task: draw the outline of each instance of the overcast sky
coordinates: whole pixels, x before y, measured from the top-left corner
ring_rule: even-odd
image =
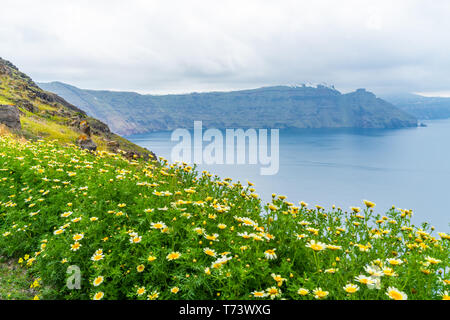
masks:
[[[419,92],[431,95],[450,95],[450,1],[381,0],[267,1],[240,0],[126,1],[63,1],[44,1],[2,0],[0,6],[0,56],[12,62],[36,81],[62,81],[82,88],[136,91],[143,93],[166,93],[240,89],[279,84],[323,83],[332,84],[343,93],[362,87],[380,94],[392,91],[401,92]]]

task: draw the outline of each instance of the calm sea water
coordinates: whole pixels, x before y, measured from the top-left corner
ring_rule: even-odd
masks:
[[[376,210],[382,213],[393,205],[414,211],[413,221],[417,224],[428,221],[439,231],[450,232],[450,120],[425,121],[428,127],[390,130],[382,129],[280,130],[279,140],[280,166],[278,174],[271,176],[260,176],[260,165],[199,165],[200,170],[207,170],[223,178],[228,177],[243,182],[250,181],[255,184],[256,191],[267,202],[273,193],[286,195],[289,201],[296,203],[301,200],[313,205],[329,207],[334,204],[346,209],[350,206],[363,206],[362,200],[367,199],[377,203]],[[128,136],[130,140],[170,160],[171,150],[176,143],[170,140],[171,132],[152,133]]]

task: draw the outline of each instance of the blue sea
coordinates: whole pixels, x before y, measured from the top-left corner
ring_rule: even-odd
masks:
[[[276,175],[260,175],[260,165],[200,165],[199,170],[207,170],[224,178],[228,177],[245,183],[249,181],[255,184],[256,192],[266,201],[270,201],[272,193],[288,196],[288,201],[296,203],[302,200],[310,205],[320,205],[329,209],[333,204],[346,210],[351,206],[363,206],[362,200],[366,199],[376,203],[376,211],[382,213],[394,205],[398,208],[413,209],[413,223],[419,225],[423,222],[430,222],[439,231],[450,232],[450,119],[442,120],[424,121],[427,127],[399,129],[325,129],[279,130],[279,170]],[[171,150],[178,143],[171,141],[171,132],[155,132],[146,134],[133,135],[126,138],[152,151],[157,155],[171,160]]]

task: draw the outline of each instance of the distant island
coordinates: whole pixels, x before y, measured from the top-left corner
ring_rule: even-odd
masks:
[[[192,128],[194,120],[202,120],[205,127],[224,128],[388,128],[416,127],[418,122],[416,117],[379,98],[364,89],[359,89],[354,92],[343,94],[334,88],[321,85],[315,87],[307,86],[275,86],[241,91],[158,95],[144,95],[132,92],[102,91],[81,89],[61,82],[37,83],[43,89],[57,94],[72,104],[78,106],[89,115],[107,123],[112,131],[122,135],[159,131],[173,130],[177,128]]]

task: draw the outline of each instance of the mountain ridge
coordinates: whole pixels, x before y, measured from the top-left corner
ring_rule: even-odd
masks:
[[[405,93],[399,93],[397,94],[391,94],[382,97],[389,101],[399,108],[413,115],[419,119],[424,120],[429,120],[450,118],[450,97],[430,97],[422,96],[417,94]]]
[[[192,128],[194,120],[202,120],[205,127],[226,128],[238,127],[245,128],[346,128],[352,127],[371,128],[396,128],[417,126],[417,119],[364,89],[359,89],[350,93],[342,93],[332,87],[320,85],[316,87],[304,86],[274,86],[226,92],[221,91],[183,94],[155,95],[116,91],[82,89],[60,82],[38,83],[43,89],[54,92],[80,107],[89,114],[101,119],[109,125],[113,131],[125,135],[129,134],[171,130],[178,128]]]

